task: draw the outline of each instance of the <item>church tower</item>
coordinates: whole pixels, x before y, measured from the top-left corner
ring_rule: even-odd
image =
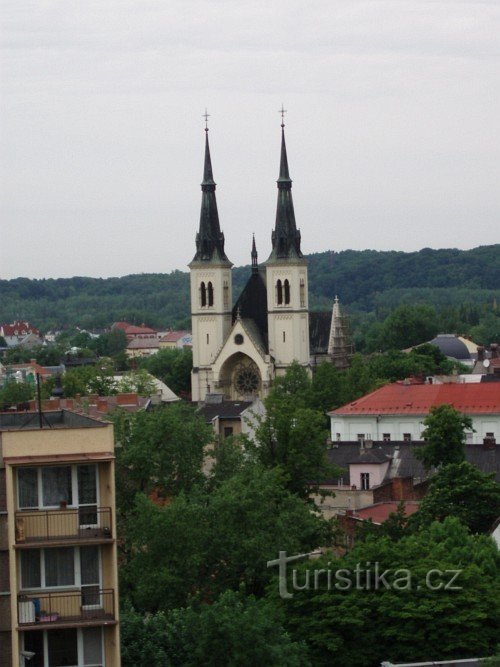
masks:
[[[269,347],[269,353],[274,360],[275,375],[283,375],[290,364],[295,361],[310,369],[309,323],[308,304],[308,279],[307,262],[301,251],[301,235],[296,226],[291,188],[292,184],[289,174],[283,121],[282,123],[280,171],[277,183],[278,195],[275,229],[272,234],[272,253],[265,263],[266,275]]]
[[[208,127],[205,127],[205,152],[203,181],[201,185],[202,197],[199,230],[196,236],[196,253],[190,265],[190,277],[193,354],[192,387],[192,401],[204,400],[205,394],[213,390],[212,365],[218,351],[226,339],[231,327],[232,292],[231,271],[232,264],[226,256],[224,248],[224,235],[220,229],[215,191],[216,187],[213,177],[208,137]]]

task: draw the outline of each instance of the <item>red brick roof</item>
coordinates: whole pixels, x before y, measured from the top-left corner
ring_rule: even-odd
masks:
[[[32,333],[39,336],[40,335],[40,331],[29,323],[25,321],[18,320],[13,322],[12,324],[4,324],[0,327],[3,331],[3,336],[26,335]]]
[[[398,509],[399,501],[389,501],[376,504],[362,509],[356,510],[353,516],[365,520],[371,519],[376,524],[380,524],[386,521],[391,513],[395,513]],[[407,501],[404,505],[404,510],[405,516],[409,516],[417,511],[420,503],[412,501]]]
[[[493,414],[500,413],[500,381],[489,383],[463,383],[412,385],[397,383],[387,385],[331,412],[330,414],[341,415],[398,414],[415,414],[424,415],[428,413],[431,407],[443,404],[449,404],[461,412],[468,414]]]

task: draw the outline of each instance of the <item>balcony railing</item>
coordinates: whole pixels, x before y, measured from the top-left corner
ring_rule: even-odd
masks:
[[[90,625],[115,621],[114,589],[101,589],[97,586],[87,586],[76,592],[66,593],[53,592],[18,596],[18,626],[32,626],[43,627],[58,624],[74,624],[85,623]]]
[[[18,511],[15,516],[16,524],[16,544],[36,544],[47,541],[83,540],[106,539],[112,537],[112,513],[110,507],[89,506],[72,509]]]

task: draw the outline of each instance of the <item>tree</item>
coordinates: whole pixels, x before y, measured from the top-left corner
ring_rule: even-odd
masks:
[[[310,396],[310,382],[304,369],[295,363],[287,371],[286,375],[277,382],[265,400],[266,415],[259,419],[255,434],[257,446],[253,448],[254,455],[265,467],[280,467],[287,476],[289,489],[303,498],[309,497],[311,491],[317,489],[319,482],[323,481],[333,474],[333,467],[327,462],[326,439],[329,433],[325,427],[324,415],[306,406]]]
[[[422,461],[426,469],[436,466],[445,465],[451,463],[459,463],[464,460],[465,429],[472,430],[472,419],[456,410],[451,405],[443,404],[431,408],[429,415],[423,421],[425,428],[422,434],[426,444],[415,451],[415,456]]]
[[[28,382],[18,382],[14,380],[8,380],[0,390],[0,410],[5,410],[12,406],[26,403],[34,398],[35,392],[35,384]]]
[[[173,391],[178,394],[190,395],[191,389],[192,352],[189,348],[181,349],[161,349],[157,353],[146,358],[140,359],[139,364],[141,368],[144,368],[153,375],[162,381]]]
[[[339,407],[345,403],[345,395],[346,387],[345,374],[343,374],[332,364],[324,362],[315,368],[312,381],[311,392],[311,402],[310,407],[324,414],[328,411]]]
[[[490,529],[495,519],[500,516],[500,485],[494,479],[494,473],[488,474],[484,473],[468,462],[463,461],[441,467],[431,479],[429,491],[422,501],[419,510],[411,519],[411,523],[415,525],[423,525],[428,524],[435,520],[442,521],[449,516],[455,516],[474,533],[485,533]]]
[[[438,332],[437,314],[434,308],[426,304],[422,304],[410,305],[404,304],[394,309],[384,322],[382,339],[385,345],[385,349],[402,349],[423,343],[435,337]]]
[[[456,518],[448,518],[442,523],[435,523],[398,541],[376,535],[358,544],[342,559],[330,554],[297,567],[296,584],[288,576],[288,590],[294,596],[281,602],[286,614],[285,626],[293,638],[306,639],[313,665],[339,667],[362,667],[379,665],[383,660],[394,662],[410,662],[473,657],[491,654],[497,644],[500,615],[500,554],[492,539],[486,536],[473,536]],[[268,595],[278,601],[277,582],[269,590]],[[377,571],[385,580],[379,578],[379,586],[375,585]],[[310,570],[308,586],[305,570]]]
[[[129,605],[121,613],[122,667],[195,667],[202,665],[218,667],[222,664],[232,667],[251,667],[264,664],[276,667],[305,667],[310,664],[306,655],[306,648],[303,642],[293,642],[283,628],[278,610],[268,602],[239,592],[226,591],[212,605],[200,604],[194,599],[188,607],[174,610],[168,613],[160,612],[145,616],[135,611]]]
[[[210,602],[227,589],[238,590],[243,583],[248,593],[261,595],[273,572],[267,566],[267,561],[275,557],[279,550],[285,549],[294,552],[310,551],[331,540],[331,525],[310,511],[310,507],[286,488],[284,475],[279,469],[268,470],[248,462],[242,470],[219,484],[209,493],[197,486],[188,493],[182,493],[163,506],[156,505],[142,494],[136,496],[135,507],[129,511],[126,525],[127,559],[122,568],[122,591],[127,592],[137,610],[153,612],[185,605],[190,595],[198,595],[202,601]]]
[[[123,417],[120,413],[115,419],[115,436],[119,445],[117,452],[117,462],[126,483],[126,489],[122,499],[125,506],[133,503],[135,493],[140,491],[148,494],[155,490],[163,496],[168,497],[190,489],[202,479],[202,468],[204,449],[213,437],[212,429],[206,425],[202,418],[196,415],[190,405],[178,402],[150,412],[140,412]]]
[[[139,370],[131,371],[123,375],[118,383],[117,389],[121,393],[133,392],[143,396],[152,396],[156,391],[154,379],[144,368]]]

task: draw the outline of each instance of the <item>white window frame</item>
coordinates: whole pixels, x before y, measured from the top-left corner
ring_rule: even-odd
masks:
[[[71,467],[71,472],[72,504],[67,507],[77,509],[80,507],[78,489],[78,466],[83,465],[93,465],[96,471],[96,506],[100,507],[100,500],[99,465],[94,463],[82,463],[75,464],[65,464],[46,466],[21,466],[16,470],[17,502],[17,509],[20,511],[31,511],[51,509],[59,509],[60,505],[43,505],[42,469],[49,467]],[[37,481],[38,503],[38,507],[21,507],[19,495],[18,471],[23,468],[36,468],[37,472]],[[88,503],[81,506],[88,507]]]
[[[81,578],[81,573],[80,546],[74,547],[56,547],[59,548],[73,548],[74,554],[73,562],[74,564],[74,583],[57,586],[46,586],[45,552],[51,548],[45,548],[32,550],[40,553],[40,587],[33,587],[25,588],[22,581],[21,558],[22,550],[19,554],[19,589],[24,593],[31,591],[39,592],[44,590],[51,591],[59,591],[63,590],[70,591],[79,591],[82,589]],[[83,545],[86,547],[90,546],[98,549],[98,557],[99,581],[94,584],[84,584],[83,588],[90,586],[99,586],[100,591],[102,588],[102,582],[103,578],[102,571],[102,554],[100,545]]]
[[[106,667],[105,645],[104,640],[103,627],[100,628],[101,634],[101,649],[102,661],[99,663],[86,663],[84,660],[84,648],[83,631],[88,628],[76,628],[77,632],[77,649],[78,663],[72,667]],[[43,630],[41,632],[43,636],[43,659],[44,667],[49,667],[49,657],[48,634],[49,630]],[[21,633],[23,634],[22,646],[24,651],[25,647],[24,641],[25,633]],[[29,662],[25,660],[25,664],[28,666]],[[52,630],[52,632],[57,632],[57,630]]]

